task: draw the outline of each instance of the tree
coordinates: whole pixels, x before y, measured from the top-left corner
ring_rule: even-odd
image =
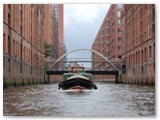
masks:
[[[45,49],[44,56],[45,58],[51,56],[51,45],[50,45],[46,43],[45,43],[44,47],[45,45]]]

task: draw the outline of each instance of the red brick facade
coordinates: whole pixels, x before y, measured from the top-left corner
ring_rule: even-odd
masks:
[[[44,72],[43,68],[44,62],[44,58],[43,54],[44,50],[43,29],[44,21],[44,5],[24,4],[4,4],[3,7],[3,56],[4,54],[3,61],[3,71],[4,83],[6,82],[13,83],[13,81],[18,84],[22,82],[25,83],[40,83],[44,82]]]
[[[53,30],[54,28],[53,33],[54,33],[53,36],[53,52],[54,56],[53,57],[53,61],[55,61],[65,53],[63,53],[64,41],[64,33],[63,29],[64,25],[63,20],[63,4],[52,4],[52,8],[53,20]],[[62,79],[62,76],[58,75],[52,75],[51,77],[50,75],[50,79],[51,83],[52,81],[56,81]],[[62,69],[63,67],[62,63],[58,63],[53,69]]]
[[[121,15],[122,5],[121,4],[115,5],[117,4],[114,4],[110,6],[109,10],[106,15],[102,24],[96,37],[92,46],[92,49],[97,51],[98,52],[102,54],[107,58],[112,61],[116,61],[118,64],[118,57],[120,57],[122,53],[122,40],[121,25],[121,18],[120,20]],[[92,63],[93,70],[94,69],[106,69],[106,63]],[[97,78],[95,75],[95,79],[100,79],[98,80],[107,79],[114,79],[114,77],[113,76],[109,77],[109,75],[107,76],[100,76],[100,74]],[[96,55],[97,54],[92,54],[92,60],[99,61],[103,60],[103,59]]]
[[[148,84],[154,84],[155,82],[155,5],[153,4],[138,4],[136,5],[125,5],[123,6],[122,19],[123,46],[122,59],[126,66],[126,72],[123,76],[123,83]]]
[[[64,40],[64,30],[63,32],[64,27],[63,29],[64,26],[63,23],[64,25],[63,20],[63,4],[59,4],[58,7],[59,8],[58,11],[58,55],[60,58],[63,54],[63,50]]]
[[[44,23],[44,29],[43,33],[44,31],[43,35],[44,33],[43,37],[44,41],[48,44],[53,45],[54,44],[53,41],[54,37],[53,39],[53,28],[54,30],[53,21],[53,16],[52,9],[50,4],[44,4],[44,13],[45,11],[44,21],[45,25]]]
[[[50,60],[55,60],[63,54],[63,45],[64,47],[63,40],[63,4],[56,5],[46,4],[4,4],[3,7],[3,51],[4,55],[3,59],[4,83],[12,83],[17,84],[22,83],[26,84],[35,83],[41,83],[46,81],[45,77],[44,68],[44,51],[45,53],[44,47],[45,43],[51,45],[51,56],[46,58]],[[56,6],[53,11],[52,6]],[[62,64],[58,66],[62,69]],[[58,77],[52,76],[53,79]]]
[[[53,7],[52,8],[54,12],[54,14],[53,12],[56,21],[53,22],[58,22],[56,24],[57,26],[56,30],[58,32],[54,35],[57,35],[56,40],[57,38],[57,44],[58,54],[57,58],[61,57],[64,53],[63,54],[64,44],[64,33],[63,28],[64,30],[63,26],[64,28],[63,15],[63,4],[55,4],[51,6]],[[64,68],[63,67],[62,63],[58,63],[58,68],[60,69]]]
[[[93,49],[99,52],[112,61],[112,60],[116,61],[117,58],[121,57],[121,62],[126,66],[125,68],[125,72],[122,73],[122,82],[124,83],[139,84],[147,84],[151,85],[155,84],[155,5],[153,4],[136,4],[132,5],[132,4],[127,5],[127,4],[122,6],[119,10],[117,5],[111,5],[109,10],[103,22],[95,40],[93,44],[92,49]],[[96,69],[98,67],[104,68],[105,64],[101,63],[92,63],[92,67]],[[92,60],[101,60],[99,57],[94,54],[93,53]],[[96,79],[104,79],[104,77],[108,79],[108,78],[104,76],[101,76]],[[120,18],[116,17],[119,16],[117,11],[121,11],[120,16]]]

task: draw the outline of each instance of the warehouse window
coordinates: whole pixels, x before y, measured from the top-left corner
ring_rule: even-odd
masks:
[[[121,25],[121,20],[117,20],[118,25]]]
[[[121,30],[122,29],[118,28],[118,34],[121,34]]]
[[[149,58],[153,57],[152,56],[152,53],[151,46],[149,46]]]
[[[15,56],[15,41],[13,39],[13,56]]]
[[[142,75],[144,70],[143,67],[143,65],[141,69],[142,69],[141,72]]]
[[[10,52],[11,47],[10,40],[10,36],[8,34],[8,52],[9,56],[10,54],[11,50]]]
[[[122,47],[120,46],[118,46],[118,52],[121,53],[122,51]]]
[[[141,52],[141,61],[143,64],[143,49]]]
[[[118,37],[118,42],[121,43],[122,42],[122,38],[120,37]]]
[[[144,54],[144,60],[147,61],[147,49],[145,47]]]
[[[117,13],[118,18],[119,17],[121,17],[121,12],[119,10]]]

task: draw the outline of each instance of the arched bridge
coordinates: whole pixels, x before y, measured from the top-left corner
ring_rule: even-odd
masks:
[[[48,74],[48,78],[49,80],[49,75],[61,75],[70,71],[66,70],[55,70],[54,68],[56,65],[58,63],[65,57],[70,54],[74,52],[81,51],[87,51],[95,53],[95,54],[104,59],[103,63],[104,62],[108,63],[108,65],[113,69],[111,70],[106,69],[104,70],[85,70],[86,73],[90,73],[94,75],[115,75],[115,83],[118,83],[118,79],[119,71],[113,64],[110,60],[107,59],[109,58],[107,58],[100,53],[96,51],[95,50],[82,48],[83,49],[77,49],[64,54],[65,55],[63,55],[55,61],[47,61],[45,62],[53,63],[49,69],[49,70],[46,71],[47,76]],[[84,61],[82,62],[86,62],[88,61]]]

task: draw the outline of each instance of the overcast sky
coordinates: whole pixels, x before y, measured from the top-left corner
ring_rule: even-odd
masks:
[[[67,50],[67,52],[80,48],[86,48],[91,49],[93,42],[103,21],[106,14],[109,8],[110,4],[64,4],[64,39]],[[81,56],[79,52],[75,52],[74,54],[71,54],[66,57],[74,57]],[[91,53],[90,52],[86,53],[85,51],[85,55],[87,58],[90,57]],[[83,55],[84,56],[84,52],[81,52]]]

